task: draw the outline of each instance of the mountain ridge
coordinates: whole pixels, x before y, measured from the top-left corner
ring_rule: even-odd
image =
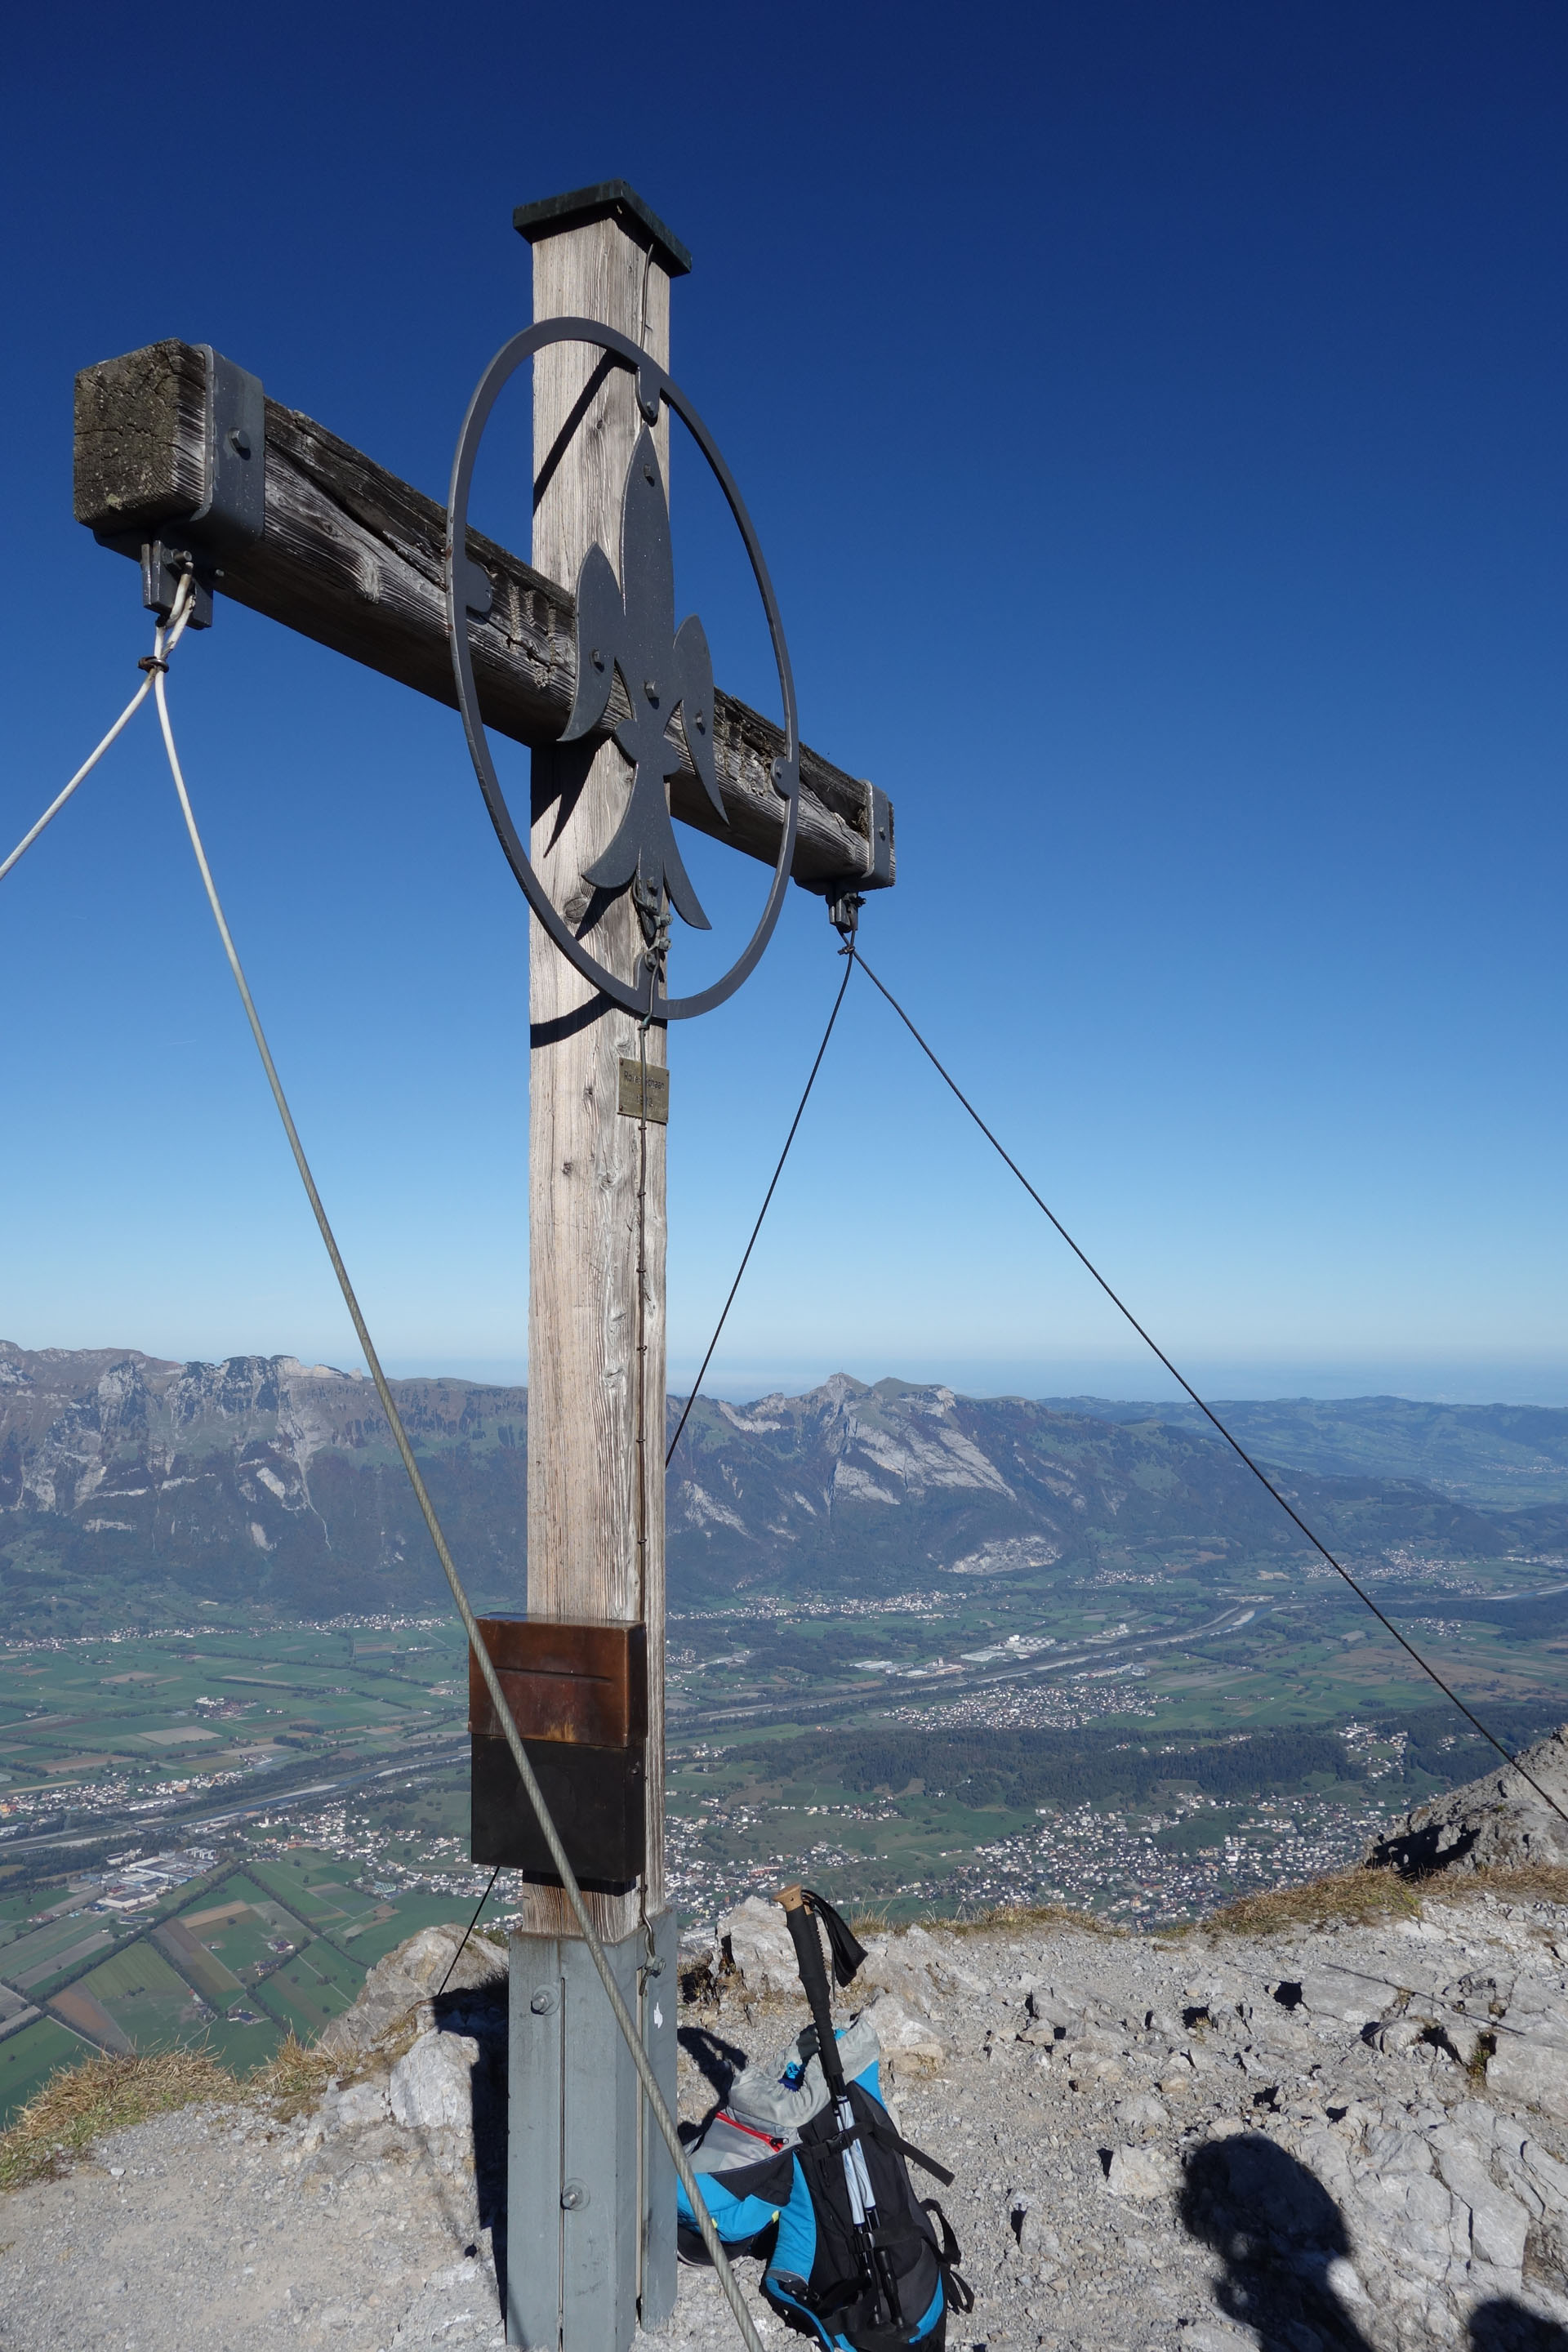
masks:
[[[950,1577],[984,1579],[1060,1570],[1296,1559],[1306,1548],[1279,1507],[1193,1408],[1093,1400],[966,1397],[948,1385],[836,1374],[815,1389],[746,1402],[698,1398],[668,1481],[671,1594],[682,1605],[766,1589],[882,1595]],[[440,1580],[374,1390],[365,1376],[280,1355],[180,1363],[132,1349],[26,1349],[0,1341],[0,1607],[13,1630],[153,1621],[195,1601],[317,1613],[328,1591],[338,1614],[405,1608],[438,1598]],[[1493,1559],[1552,1551],[1568,1540],[1568,1412],[1551,1408],[1451,1408],[1397,1400],[1275,1401],[1226,1406],[1244,1444],[1270,1437],[1266,1465],[1302,1514],[1363,1561],[1415,1546],[1426,1555]],[[527,1389],[437,1376],[392,1383],[439,1512],[482,1602],[521,1606],[526,1559]],[[1489,1412],[1504,1458],[1549,1498],[1510,1508],[1467,1497],[1462,1474],[1486,1439]],[[1395,1475],[1374,1470],[1380,1414]]]

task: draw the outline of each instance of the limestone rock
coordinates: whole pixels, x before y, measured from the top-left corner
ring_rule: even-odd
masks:
[[[856,1984],[894,1994],[909,2007],[929,2016],[939,2002],[961,1994],[972,1997],[984,1994],[988,1989],[984,1979],[958,1960],[952,1937],[940,1938],[916,1925],[900,1934],[873,1938]]]
[[[1180,2338],[1182,2352],[1255,2352],[1255,2341],[1251,2335],[1219,2321],[1202,2320],[1184,2328]]]
[[[798,1965],[784,1912],[780,1906],[753,1896],[745,1898],[721,1924],[720,1932],[723,1950],[742,1979],[747,1991],[755,1995],[796,1993],[800,1989]]]
[[[473,2037],[431,2032],[422,2034],[393,2071],[387,2094],[393,2118],[404,2127],[431,2129],[471,2124],[473,2108],[472,2072],[479,2055],[479,2044]]]
[[[1169,2112],[1162,2099],[1152,2094],[1139,2094],[1118,2100],[1115,2109],[1116,2121],[1125,2130],[1155,2127],[1168,2121]]]
[[[896,2075],[935,2074],[943,2063],[946,2054],[943,2044],[925,2020],[912,2016],[897,1996],[883,1992],[864,2014],[875,2032],[881,2052],[893,2062]]]
[[[330,2054],[353,2057],[373,2050],[415,2021],[422,2004],[429,2004],[451,1969],[448,1996],[458,1991],[502,1990],[509,1968],[506,1949],[481,1934],[470,1937],[453,1965],[461,1939],[461,1929],[442,1925],[420,1930],[369,1970],[363,1987],[351,2008],[324,2030],[318,2045]]]
[[[1328,2019],[1360,2026],[1378,2018],[1384,2004],[1361,1974],[1326,1969],[1303,1970],[1299,1981],[1301,2006],[1315,2019]]]
[[[1531,2140],[1525,2140],[1521,2150],[1522,2163],[1532,2179],[1547,2211],[1559,2216],[1568,2216],[1568,2166]]]
[[[1057,2231],[1050,2227],[1043,2215],[1031,2207],[1023,2210],[1017,2221],[1017,2243],[1025,2257],[1042,2260],[1060,2256],[1061,2243]]]
[[[1160,2150],[1146,2147],[1121,2146],[1112,2150],[1106,2177],[1106,2188],[1112,2196],[1134,2200],[1146,2200],[1162,2197],[1176,2184],[1177,2168],[1173,2158]]]
[[[1471,2210],[1471,2244],[1476,2257],[1501,2269],[1516,2272],[1521,2269],[1530,2217],[1516,2199],[1494,2183],[1485,2154],[1453,2126],[1440,2128],[1432,2136],[1437,2168],[1451,2192]]]
[[[1568,1867],[1568,1826],[1516,1770],[1502,1769],[1453,1790],[1394,1820],[1365,1850],[1365,1864],[1413,1873],[1449,1870],[1469,1873],[1487,1868],[1517,1868],[1531,1864]],[[1568,1727],[1566,1724],[1524,1752],[1520,1759],[1526,1771],[1558,1802],[1568,1808]]]
[[[1500,2035],[1495,2054],[1489,2060],[1486,2072],[1487,2089],[1491,2098],[1512,2107],[1531,2106],[1560,2120],[1568,2120],[1568,2050],[1531,2038]]]
[[[384,2122],[389,2113],[387,2087],[385,2081],[368,2081],[328,2093],[322,2102],[321,2112],[322,2123],[330,2129],[352,2128]]]

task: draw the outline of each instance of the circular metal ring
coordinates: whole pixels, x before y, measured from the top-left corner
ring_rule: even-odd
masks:
[[[447,607],[458,703],[473,763],[498,838],[531,908],[564,957],[591,985],[629,1013],[665,1023],[697,1016],[722,1003],[755,969],[775,928],[791,872],[798,823],[800,742],[793,676],[776,598],[754,530],[733,478],[702,420],[663,368],[617,331],[584,318],[563,317],[541,322],[507,341],[488,366],[470,401],[456,452],[447,508]],[[493,761],[479,709],[469,639],[466,579],[468,509],[472,476],[484,430],[499,394],[519,367],[543,347],[570,340],[599,348],[635,373],[637,404],[648,424],[656,422],[661,399],[682,419],[715,475],[741,533],[764,606],[784,703],[785,751],[773,764],[773,786],[785,804],[786,815],[769,896],[749,944],[725,974],[709,988],[684,997],[666,997],[652,965],[643,984],[621,981],[584,948],[548,896],[512,818]]]

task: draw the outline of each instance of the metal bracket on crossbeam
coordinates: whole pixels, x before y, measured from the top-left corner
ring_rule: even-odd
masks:
[[[205,363],[202,502],[192,514],[158,527],[153,533],[94,531],[100,544],[140,557],[144,605],[167,622],[182,583],[188,575],[195,583],[195,598],[188,625],[198,629],[212,625],[214,585],[222,579],[222,554],[227,550],[261,540],[265,529],[266,399],[260,380],[207,346],[200,346]]]
[[[866,894],[892,886],[893,873],[893,812],[889,795],[880,788],[868,782],[868,824],[870,863],[868,870],[858,875],[842,877],[817,886],[825,897],[830,922],[847,942],[856,933]]]

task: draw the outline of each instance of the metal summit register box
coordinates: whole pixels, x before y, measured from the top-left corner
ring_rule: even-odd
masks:
[[[518,1614],[479,1618],[479,1630],[574,1869],[584,1889],[624,1894],[641,1877],[645,1866],[647,1679],[646,1629],[640,1624],[573,1624]],[[474,1863],[516,1868],[538,1885],[560,1884],[475,1659],[470,1655],[471,1845]]]

